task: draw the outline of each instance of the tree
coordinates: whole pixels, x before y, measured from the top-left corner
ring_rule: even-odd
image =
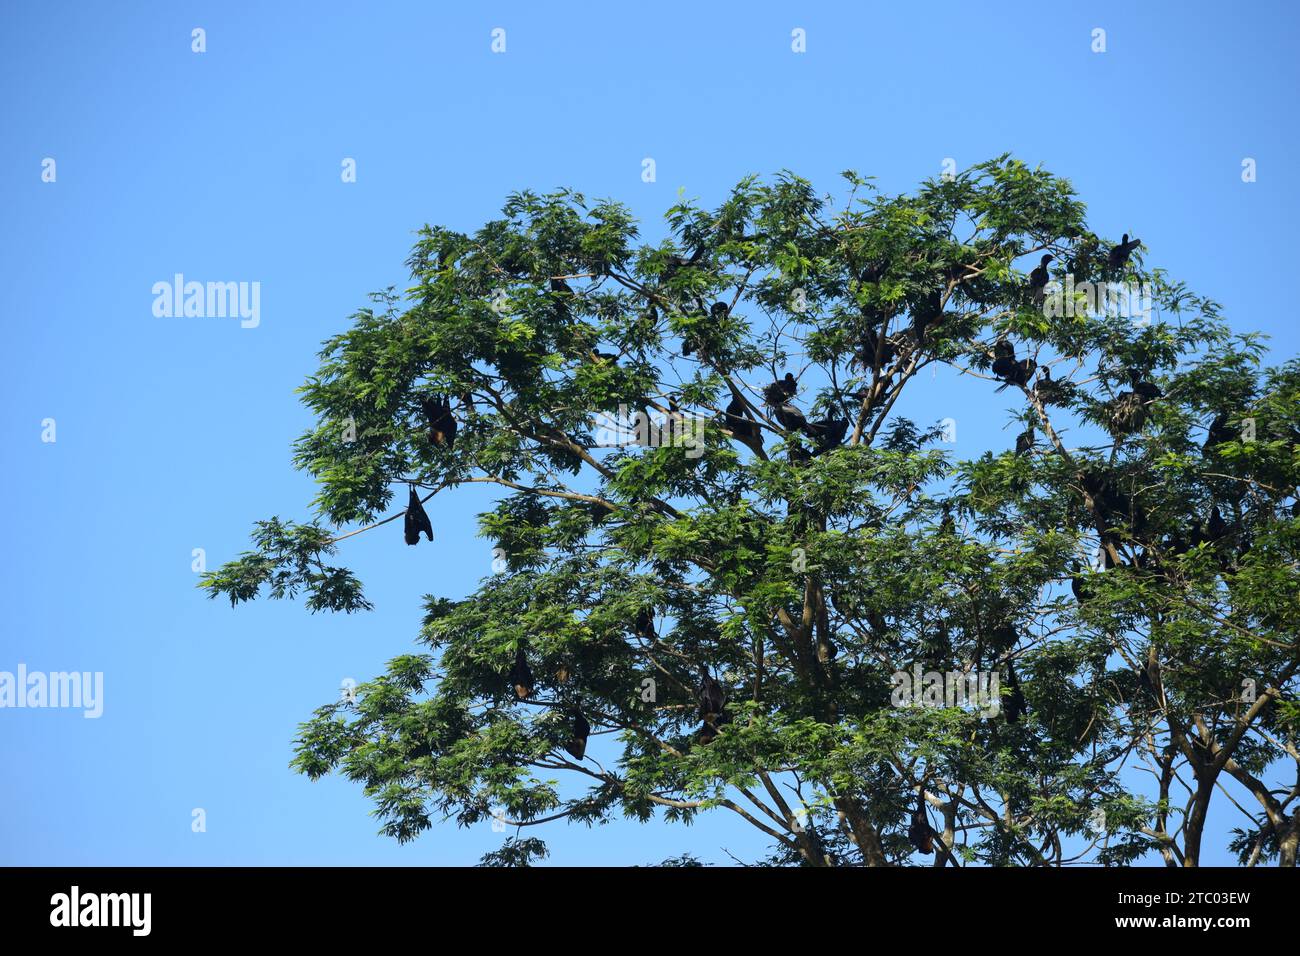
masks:
[[[627,208],[567,191],[512,194],[499,218],[471,235],[426,226],[408,262],[415,284],[405,301],[390,290],[323,347],[320,369],[301,390],[319,423],[296,443],[295,464],[319,480],[316,521],[259,523],[253,550],[204,577],[204,588],[233,602],[303,593],[311,610],[367,610],[359,579],[328,563],[344,538],[400,518],[389,509],[411,485],[433,509],[469,482],[500,486],[500,501],[478,519],[505,565],[464,600],[429,594],[417,652],[398,656],[352,700],[324,705],[302,726],[293,766],[313,778],[336,771],[365,785],[389,834],[405,842],[447,816],[466,826],[496,813],[514,827],[627,816],[685,821],[708,809],[736,813],[771,838],[773,865],[1127,863],[1144,857],[1193,867],[1216,788],[1244,818],[1232,846],[1243,862],[1295,863],[1300,834],[1300,788],[1274,780],[1297,752],[1300,362],[1265,369],[1259,336],[1231,332],[1215,305],[1093,233],[1068,182],[1005,156],[892,197],[852,172],[841,208],[793,175],[744,179],[713,212],[683,200],[668,211],[669,238],[645,245]],[[988,382],[1024,428],[1016,450],[957,461],[941,445],[945,425],[918,425],[901,413],[933,364]],[[1123,313],[1108,294],[1144,282],[1158,319]],[[982,710],[959,706],[970,674],[986,692]],[[638,411],[641,444],[627,444],[618,427]],[[909,698],[911,674],[949,674],[947,691],[928,676]],[[541,841],[524,841],[511,859],[542,856]]]

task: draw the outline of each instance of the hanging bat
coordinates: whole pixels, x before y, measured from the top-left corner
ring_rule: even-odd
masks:
[[[706,721],[714,721],[723,711],[726,701],[725,692],[720,682],[705,672],[703,676],[703,680],[697,692],[697,701],[699,705],[699,716]]]
[[[717,735],[719,726],[727,722],[727,714],[725,713],[726,693],[721,683],[711,676],[703,666],[701,666],[702,681],[696,694],[702,726],[697,737],[701,744],[709,744]]]
[[[581,761],[584,757],[590,731],[590,725],[579,709],[575,708],[572,713],[572,739],[565,744],[565,749],[576,759]]]
[[[418,544],[421,532],[425,533],[429,541],[433,541],[434,537],[430,519],[421,502],[414,485],[411,485],[409,499],[404,518],[404,533],[406,545],[413,545]]]
[[[523,648],[521,647],[517,649],[515,661],[510,673],[509,678],[517,698],[521,700],[529,698],[532,694],[534,685],[532,673],[527,663]]]
[[[1011,663],[1008,659],[1008,684],[1011,691],[1003,705],[1003,713],[1008,724],[1016,724],[1027,709],[1027,705],[1019,684],[1018,677]]]
[[[657,640],[657,634],[654,623],[654,613],[652,608],[643,608],[638,613],[634,622],[634,633],[639,637],[646,640]]]
[[[444,446],[449,449],[453,447],[457,429],[457,424],[446,396],[433,396],[435,397],[421,399],[421,407],[428,422],[430,442],[436,446]]]
[[[918,852],[928,855],[934,853],[933,836],[933,831],[929,823],[925,807],[925,802],[923,793],[918,796],[918,803],[913,813],[908,830],[908,839]]]

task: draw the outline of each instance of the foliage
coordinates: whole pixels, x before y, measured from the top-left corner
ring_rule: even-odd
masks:
[[[336,771],[364,785],[391,836],[409,840],[444,817],[469,826],[500,810],[512,825],[737,812],[771,838],[773,865],[1128,863],[1155,854],[1171,865],[1195,865],[1215,785],[1236,785],[1245,821],[1231,847],[1245,861],[1296,862],[1300,791],[1268,781],[1297,751],[1300,363],[1263,369],[1259,337],[1231,332],[1213,304],[1134,257],[1114,264],[1067,181],[1003,156],[895,197],[854,173],[842,207],[794,175],[746,179],[712,212],[683,199],[667,212],[670,239],[647,245],[625,206],[571,192],[512,194],[499,218],[471,235],[426,226],[408,262],[415,283],[404,300],[389,290],[323,347],[320,368],[301,391],[318,424],[297,442],[295,463],[318,479],[320,518],[340,526],[381,521],[403,483],[417,483],[440,507],[461,483],[494,483],[504,495],[480,520],[481,533],[505,551],[506,566],[465,599],[428,595],[418,653],[397,658],[352,701],[325,705],[303,726],[294,766],[313,777]],[[204,587],[235,602],[307,592],[311,609],[367,609],[355,577],[321,562],[337,545],[320,526],[260,523],[253,551],[205,577]],[[904,394],[936,363],[997,386],[1032,444],[1023,450],[954,461],[933,427],[902,416]],[[893,707],[894,675],[920,661],[926,671],[996,671],[1006,707],[1013,666],[1028,710],[1016,723],[955,707]],[[1024,274],[1044,253],[1055,256],[1054,279],[1146,283],[1158,318],[1086,313],[1081,300],[1035,296]],[[608,447],[596,418],[620,409],[704,416],[701,455],[678,446]],[[770,388],[790,370],[807,420],[846,419],[844,443],[818,448],[815,429],[784,428]],[[431,436],[422,400],[452,395],[459,428],[453,445]],[[725,722],[702,727],[696,697],[705,672],[726,686]],[[927,860],[907,837],[920,791],[940,846]],[[485,857],[485,864],[524,865],[544,849],[526,839]],[[566,752],[575,707],[594,728],[586,759]],[[521,650],[536,680],[535,693],[520,701],[506,678]],[[1007,347],[1052,378],[1005,374]],[[725,415],[744,405],[759,441]]]

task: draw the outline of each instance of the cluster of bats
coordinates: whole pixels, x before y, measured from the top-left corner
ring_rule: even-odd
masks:
[[[814,442],[814,456],[843,444],[850,427],[849,419],[841,413],[810,422],[793,402],[799,385],[789,372],[763,390],[764,401],[781,427],[788,433],[800,432]],[[1131,391],[1120,393],[1112,402],[1107,428],[1116,436],[1139,430],[1147,417],[1146,405],[1161,395],[1156,385],[1135,378]],[[435,395],[420,399],[432,446],[452,449],[458,425],[447,395]],[[1010,385],[1027,386],[1035,374],[1036,361],[1028,357],[1017,359],[1013,344],[1001,338],[994,346],[993,374],[1003,382],[998,391]],[[749,415],[750,405],[736,392],[722,416],[727,429],[737,438],[751,445],[762,442],[759,423]],[[421,532],[432,542],[432,525],[412,484],[405,516],[404,535],[407,545],[417,545]],[[853,360],[867,369],[891,361],[896,351],[891,341],[878,342],[868,337]],[[932,291],[913,310],[913,326],[919,343],[923,339],[925,327],[941,316],[940,294]],[[1045,403],[1061,402],[1066,389],[1065,383],[1052,382],[1049,368],[1043,368],[1034,387]],[[1141,241],[1126,235],[1108,252],[1108,269],[1121,270]],[[1029,277],[1028,285],[1036,300],[1040,300],[1049,278],[1048,265],[1055,257],[1046,253]],[[668,265],[671,270],[694,266],[704,254],[702,245],[691,258],[673,257]],[[730,312],[725,302],[714,302],[708,311],[712,318],[721,320]],[[1018,455],[1033,445],[1032,427],[1017,442]],[[702,351],[701,344],[688,337],[683,343],[683,356]],[[569,293],[569,287],[561,280],[551,280],[552,292]],[[593,356],[600,362],[616,360],[618,356],[593,350]],[[791,451],[792,458],[806,461],[810,454],[798,446]]]
[[[789,372],[762,390],[764,403],[785,432],[805,435],[814,444],[814,455],[842,445],[851,423],[843,413],[811,422],[794,403],[799,384]],[[1002,383],[998,391],[1012,385],[1032,388],[1044,404],[1065,404],[1070,384],[1052,381],[1050,367],[1038,369],[1032,357],[1018,358],[1013,344],[1001,338],[994,345],[993,373]],[[1139,372],[1132,371],[1129,389],[1110,399],[1104,424],[1115,437],[1139,431],[1148,417],[1147,405],[1161,397],[1161,389]],[[701,664],[695,696],[701,726],[695,737],[702,745],[712,742],[729,719],[726,688]],[[1131,504],[1108,479],[1086,474],[1080,477],[1087,504],[1099,515],[1099,524],[1133,519]],[[447,396],[436,395],[420,400],[431,446],[451,449],[458,426]],[[1182,553],[1200,544],[1221,542],[1238,536],[1241,527],[1227,524],[1216,503],[1206,521],[1197,521],[1187,539],[1172,537],[1165,545],[1173,553]],[[725,410],[723,420],[730,433],[751,445],[761,441],[761,429],[748,404],[737,391]],[[564,708],[568,735],[562,746],[576,760],[584,759],[591,730],[580,696]],[[919,854],[934,854],[937,834],[930,825],[922,786],[906,832],[909,842]],[[405,518],[404,534],[407,545],[417,544],[422,533],[432,542],[432,524],[412,483]],[[1007,723],[1016,724],[1029,709],[1011,658],[1006,658],[1007,687],[1000,707]],[[517,700],[532,700],[536,686],[523,646],[519,647],[507,678]],[[896,354],[893,342],[867,340],[855,356],[855,362],[868,368],[891,361]],[[1028,288],[1036,304],[1044,298],[1053,256],[1045,253],[1028,277]],[[1126,235],[1108,253],[1107,266],[1112,272],[1122,269],[1141,242]],[[937,292],[914,310],[913,323],[919,341],[925,327],[941,314]],[[634,619],[633,632],[644,639],[656,639],[653,608],[642,608]],[[1224,414],[1212,423],[1206,447],[1235,437]],[[1084,602],[1091,592],[1076,562],[1071,565],[1071,590],[1077,601]],[[1116,539],[1102,528],[1103,569],[1114,567]],[[1152,697],[1158,696],[1151,663],[1138,669],[1141,688]],[[1034,444],[1033,425],[1017,439],[1016,454],[1025,454]],[[682,354],[688,356],[704,350],[703,344],[689,337],[683,342]],[[715,302],[708,312],[715,319],[724,318],[729,310],[725,303]],[[952,513],[946,509],[941,531],[953,531]],[[618,356],[593,350],[597,361],[615,361]],[[568,682],[568,667],[560,667],[555,676],[559,683]],[[689,260],[678,257],[675,267],[693,266],[700,254]],[[1015,644],[1014,627],[1007,625],[1010,643]]]
[[[719,728],[730,721],[730,714],[726,711],[727,697],[724,686],[700,664],[700,681],[696,693],[696,700],[702,725],[696,739],[702,744],[707,744],[716,738]],[[584,758],[592,726],[582,710],[582,697],[578,696],[573,705],[567,708],[569,735],[563,746],[578,761]],[[515,658],[507,677],[509,688],[520,701],[532,699],[535,691],[535,679],[522,644],[516,650]],[[633,628],[642,636],[655,635],[652,609],[643,609],[638,614]],[[558,683],[566,683],[569,675],[567,666],[562,666],[555,675]]]
[[[798,388],[794,376],[787,372],[784,377],[763,389],[764,400],[779,424],[788,432],[802,432],[815,442],[818,454],[842,443],[850,425],[846,417],[831,417],[811,423],[792,403]],[[1132,391],[1119,394],[1112,402],[1107,428],[1115,435],[1130,434],[1140,429],[1147,416],[1146,405],[1161,395],[1154,383],[1139,380],[1135,377]],[[994,347],[993,374],[1002,382],[998,392],[1010,385],[1025,387],[1033,380],[1037,365],[1032,357],[1017,358],[1014,345],[1000,338]],[[751,443],[759,438],[759,425],[746,415],[747,403],[737,394],[725,410],[725,422],[730,431],[739,438]],[[887,339],[881,342],[868,335],[855,353],[854,362],[865,369],[890,363],[896,357],[896,346]],[[924,341],[925,328],[941,316],[940,296],[934,291],[913,309],[913,329],[918,343]],[[1067,384],[1052,382],[1050,368],[1042,368],[1034,386],[1045,403],[1062,403],[1068,391]],[[1112,272],[1122,269],[1141,242],[1126,235],[1108,252],[1107,265]],[[1046,253],[1028,278],[1028,286],[1036,302],[1041,302],[1049,279],[1048,265],[1055,257]],[[1018,453],[1023,453],[1033,442],[1032,428],[1019,442]],[[715,316],[727,309],[724,303],[715,303],[711,313]],[[684,346],[682,354],[691,354],[691,350]]]
[[[1013,385],[1024,388],[1033,380],[1033,391],[1044,405],[1065,405],[1072,387],[1068,383],[1053,381],[1049,367],[1038,368],[1032,357],[1017,358],[1014,345],[1005,339],[999,339],[994,346],[993,374],[1002,382],[997,391]],[[1134,369],[1130,374],[1130,389],[1119,393],[1107,403],[1102,424],[1113,437],[1118,438],[1138,432],[1148,420],[1150,403],[1162,397],[1161,389]],[[1051,254],[1043,254],[1039,265],[1029,274],[1028,287],[1036,304],[1042,303],[1049,278],[1048,264],[1055,259]],[[1132,253],[1141,243],[1124,234],[1120,243],[1110,249],[1107,259],[1108,270],[1115,273],[1126,265]],[[1017,438],[1016,455],[1025,454],[1034,445],[1034,430],[1032,425]],[[1075,268],[1081,264],[1081,257],[1076,255]],[[1034,378],[1036,368],[1039,376]]]
[[[842,445],[851,423],[847,417],[830,415],[820,420],[808,421],[803,412],[793,403],[799,387],[793,373],[787,372],[784,377],[765,387],[763,391],[764,402],[772,411],[773,417],[787,433],[802,433],[814,443],[814,454],[820,454]],[[758,424],[746,415],[747,405],[738,394],[726,409],[725,420],[728,429],[741,438],[754,439],[758,437]]]
[[[799,384],[789,372],[763,389],[763,399],[778,424],[788,433],[801,433],[813,442],[816,455],[843,444],[851,422],[842,414],[810,422],[794,403]],[[1053,382],[1050,368],[1037,369],[1033,357],[1017,358],[1014,345],[1002,338],[994,346],[993,374],[1003,382],[998,391],[1010,385],[1027,387],[1039,371],[1033,389],[1046,404],[1062,404],[1069,384]],[[1115,436],[1140,430],[1147,417],[1146,405],[1162,396],[1157,386],[1133,372],[1131,388],[1111,400],[1107,427]],[[697,736],[701,743],[711,742],[728,719],[724,687],[701,666],[701,680],[696,696],[702,724]],[[437,395],[421,400],[431,445],[450,449],[454,445],[457,423],[447,396]],[[761,441],[760,424],[750,416],[748,404],[737,392],[723,414],[724,424],[733,435],[747,442]],[[432,542],[432,525],[412,484],[405,519],[406,544],[415,545],[422,533]],[[1007,722],[1015,724],[1028,709],[1013,665],[1007,660],[1008,692],[1001,708]],[[591,725],[577,704],[569,711],[571,738],[565,747],[577,760],[584,756]],[[527,700],[533,693],[533,677],[521,647],[509,675],[516,697]],[[891,360],[896,352],[892,342],[866,341],[854,360],[868,368]],[[1207,525],[1197,524],[1191,544],[1219,540],[1231,533],[1216,506]],[[908,834],[919,851],[932,853],[932,840],[921,800]],[[1049,278],[1048,264],[1055,258],[1046,253],[1029,276],[1028,287],[1036,302],[1041,301]],[[1107,265],[1111,271],[1122,269],[1141,241],[1125,236],[1108,254]],[[937,293],[913,310],[918,337],[940,312]],[[643,636],[654,635],[653,613],[645,609],[638,614],[633,629]],[[1023,454],[1034,444],[1033,426],[1017,439],[1017,454]],[[1076,598],[1083,599],[1086,587],[1076,568],[1070,582]],[[702,344],[689,337],[683,342],[682,355],[704,351]],[[725,303],[715,302],[708,312],[714,319],[723,319],[729,310]],[[615,360],[617,356],[593,351],[599,361]],[[1106,488],[1090,489],[1107,504]],[[679,267],[693,265],[698,255],[675,264]],[[1190,545],[1170,542],[1179,551]]]
[[[432,445],[450,450],[454,445],[457,429],[457,422],[447,396],[437,395],[421,399],[421,407],[427,422],[429,440]],[[421,502],[413,483],[404,517],[404,539],[407,545],[416,545],[420,539],[420,534],[424,533],[429,541],[433,541],[433,532],[430,519]]]
[[[1116,273],[1126,265],[1132,253],[1142,244],[1138,238],[1131,239],[1126,232],[1121,241],[1109,250],[1107,258],[1107,268],[1112,273]],[[1045,296],[1045,291],[1049,278],[1048,264],[1055,259],[1051,254],[1045,254],[1041,257],[1040,264],[1031,271],[1028,282],[1028,286],[1035,304],[1041,304]],[[1081,255],[1076,255],[1071,269],[1076,272],[1084,265]]]
[[[581,696],[567,713],[570,733],[568,740],[564,744],[565,750],[577,760],[582,760],[585,756],[587,744],[591,731],[591,726],[581,709]],[[518,700],[525,700],[531,698],[534,692],[534,679],[531,669],[528,665],[524,649],[521,645],[516,651],[516,657],[508,676],[508,682]],[[557,673],[557,678],[562,682],[567,679],[567,668],[562,675]]]
[[[1035,364],[1032,359],[1016,360],[1013,346],[1001,340],[995,348],[994,374],[1004,382],[1003,387],[1010,384],[1026,386],[1033,374]],[[1043,254],[1039,264],[1029,274],[1027,285],[1035,305],[1041,304],[1044,299],[1050,276],[1048,267],[1055,257],[1050,254]],[[1123,269],[1132,254],[1142,243],[1138,238],[1130,240],[1126,232],[1119,243],[1111,248],[1107,257],[1107,267],[1113,273]],[[1082,255],[1076,255],[1072,270],[1082,268]]]

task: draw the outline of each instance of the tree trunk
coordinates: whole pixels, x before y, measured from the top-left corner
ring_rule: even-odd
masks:
[[[878,833],[852,798],[836,798],[834,802],[837,809],[844,814],[848,822],[856,844],[862,853],[866,864],[873,867],[889,865],[880,842]]]
[[[1286,831],[1280,835],[1279,843],[1280,849],[1279,866],[1293,868],[1297,867],[1297,857],[1300,850],[1300,810],[1297,810],[1293,815]]]
[[[1191,812],[1187,818],[1184,844],[1183,867],[1199,867],[1199,851],[1208,809],[1213,793],[1213,777],[1207,779],[1198,779],[1198,785]],[[1207,768],[1201,767],[1202,773],[1207,772]]]

